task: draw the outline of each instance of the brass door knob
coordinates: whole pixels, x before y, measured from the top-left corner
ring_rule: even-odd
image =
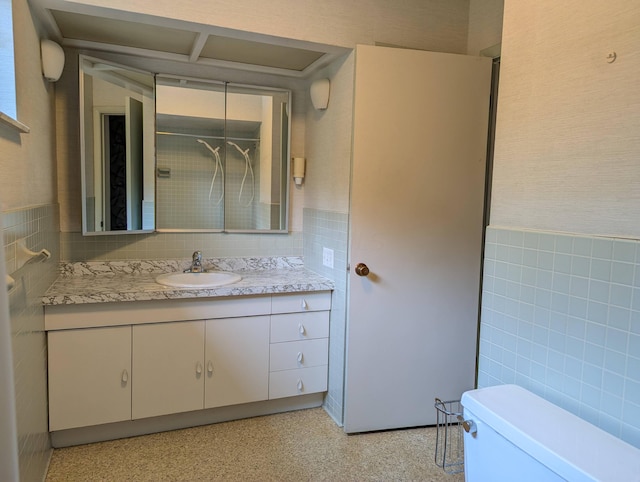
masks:
[[[355,271],[358,276],[361,276],[366,277],[370,272],[370,271],[366,264],[362,263],[358,263],[356,266]]]

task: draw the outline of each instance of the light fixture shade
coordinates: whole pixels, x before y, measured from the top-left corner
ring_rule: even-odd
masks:
[[[328,109],[327,108],[329,100],[330,88],[330,80],[326,78],[316,80],[312,83],[310,88],[310,92],[312,103],[315,109],[320,110]]]
[[[47,81],[54,82],[60,78],[64,67],[65,55],[61,46],[51,40],[43,39],[41,42],[41,51],[42,71],[44,76]]]

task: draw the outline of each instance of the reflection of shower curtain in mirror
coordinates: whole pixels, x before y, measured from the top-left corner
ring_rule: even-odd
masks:
[[[255,136],[249,141],[237,140],[232,142],[237,146],[225,144],[224,139],[215,139],[215,132],[210,132],[208,141],[183,132],[179,136],[174,128],[174,135],[160,135],[157,139],[157,151],[158,167],[171,170],[169,177],[157,177],[157,228],[162,229],[228,229],[249,230],[263,226],[270,227],[270,209],[261,209],[259,201],[260,164],[254,160],[260,158],[260,148]],[[217,158],[211,153],[216,150],[223,161],[216,172]],[[220,202],[223,194],[225,202]],[[211,149],[204,147],[205,142]]]
[[[156,149],[157,166],[162,174],[156,177],[156,225],[159,230],[174,230],[265,231],[286,232],[288,219],[286,194],[289,142],[289,121],[290,91],[211,81],[183,80],[159,76],[156,87]]]
[[[223,229],[224,203],[218,202],[223,188],[222,181],[226,176],[218,174],[212,190],[211,182],[216,169],[216,158],[192,136],[157,136],[157,167],[170,168],[170,177],[157,177],[157,227],[176,229]],[[222,141],[207,140],[213,149],[220,147],[219,152],[223,152]]]
[[[259,150],[256,142],[239,141],[234,142],[238,147],[227,145],[226,170],[227,177],[226,184],[227,192],[225,214],[225,229],[251,229],[258,224],[256,216],[258,211],[257,206],[259,182],[259,163],[254,162],[259,156]]]

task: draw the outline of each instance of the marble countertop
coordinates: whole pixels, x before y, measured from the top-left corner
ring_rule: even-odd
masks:
[[[154,261],[137,261],[66,263],[61,264],[61,274],[41,299],[44,305],[57,305],[158,300],[235,296],[332,290],[334,286],[332,281],[304,268],[301,258],[291,257],[274,258],[215,258],[203,260],[203,265],[208,270],[231,271],[240,275],[242,279],[235,283],[212,288],[178,288],[161,285],[154,281],[159,274],[170,272],[180,272],[189,267],[190,262],[182,260]]]

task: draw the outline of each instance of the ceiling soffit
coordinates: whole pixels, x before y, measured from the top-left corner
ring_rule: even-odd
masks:
[[[58,0],[30,0],[35,15],[41,20],[52,37],[68,47],[101,51],[175,61],[304,78],[349,50],[344,48],[274,37],[175,20],[132,14],[124,15],[120,12]]]

